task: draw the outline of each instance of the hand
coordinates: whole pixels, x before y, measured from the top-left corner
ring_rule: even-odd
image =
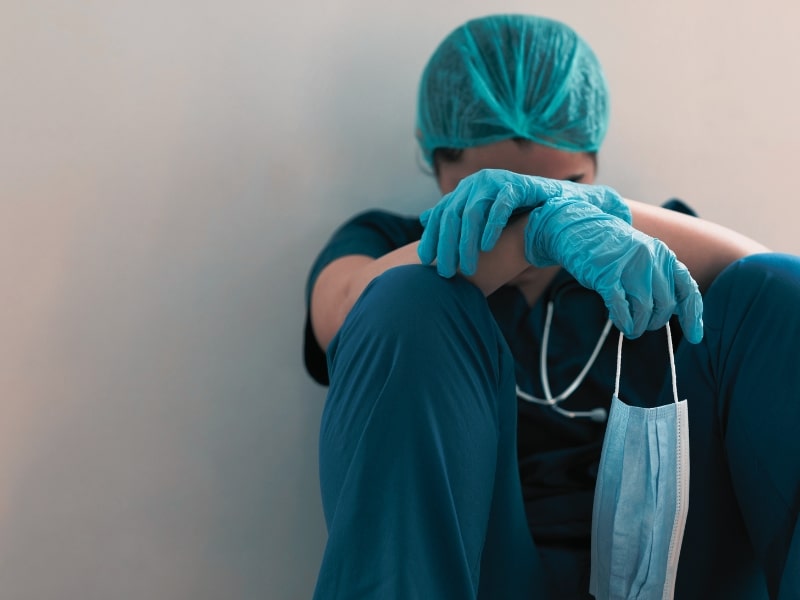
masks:
[[[663,327],[673,314],[677,314],[687,340],[692,343],[699,343],[703,337],[702,300],[698,287],[687,269],[664,243],[635,229],[625,222],[584,201],[572,199],[552,199],[530,213],[525,232],[525,253],[527,261],[536,266],[561,265],[583,286],[597,291],[604,300],[613,323],[629,338],[639,337],[645,330],[654,330]]]
[[[419,258],[426,265],[437,259],[437,269],[440,275],[451,278],[458,270],[467,275],[475,274],[479,251],[487,251],[492,249],[511,216],[540,206],[551,198],[562,197],[580,199],[628,223],[632,221],[630,211],[619,195],[611,188],[518,174],[500,169],[484,169],[464,178],[452,192],[444,196],[436,206],[423,213],[420,218],[425,229],[418,250]]]

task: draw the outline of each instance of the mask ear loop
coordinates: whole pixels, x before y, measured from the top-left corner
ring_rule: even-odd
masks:
[[[675,405],[679,402],[678,398],[677,385],[676,370],[674,356],[673,344],[669,322],[666,326],[669,355],[670,360],[673,394]]]
[[[616,369],[615,384],[614,391],[613,395],[619,399],[619,390],[621,369],[622,347],[624,338],[624,334],[620,331],[618,342]]]
[[[666,323],[667,342],[671,369],[671,377],[674,402],[678,405],[677,381],[672,338],[669,323]],[[620,332],[618,343],[616,371],[614,392],[614,396],[619,397],[620,376],[621,372],[622,347],[624,338],[624,334]]]

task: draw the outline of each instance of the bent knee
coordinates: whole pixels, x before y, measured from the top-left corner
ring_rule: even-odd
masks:
[[[721,327],[724,319],[733,315],[737,320],[749,316],[762,319],[768,316],[781,317],[790,307],[794,313],[800,301],[800,257],[787,254],[773,253],[762,253],[744,257],[731,264],[719,274],[706,294],[704,301],[706,315],[704,319],[707,326]]]
[[[476,286],[460,276],[449,279],[439,276],[434,268],[420,265],[410,265],[390,269],[371,282],[351,310],[329,350],[339,355],[343,345],[369,352],[411,353],[430,357],[443,355],[444,349],[470,348],[475,352],[498,353],[503,345],[502,335],[482,293]]]
[[[482,292],[470,282],[459,276],[450,279],[442,277],[432,267],[420,265],[405,265],[390,269],[377,277],[368,285],[350,312],[363,319],[367,315],[370,322],[390,327],[396,326],[401,328],[409,323],[421,325],[426,321],[436,321],[447,315],[488,313],[488,306]]]
[[[364,389],[389,389],[390,381],[402,386],[404,402],[426,403],[446,395],[454,382],[466,382],[474,397],[483,401],[498,398],[498,389],[513,377],[513,358],[483,294],[478,288],[463,277],[443,278],[432,267],[413,265],[390,269],[371,282],[354,306],[328,350],[331,391],[337,395],[344,389],[350,398],[375,398],[374,392],[362,393]]]

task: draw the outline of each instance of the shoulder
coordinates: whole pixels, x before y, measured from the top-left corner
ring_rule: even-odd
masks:
[[[357,214],[339,227],[334,235],[349,232],[361,232],[365,234],[369,232],[383,235],[388,240],[398,241],[400,246],[420,238],[423,230],[418,217],[402,215],[384,210],[372,209]]]

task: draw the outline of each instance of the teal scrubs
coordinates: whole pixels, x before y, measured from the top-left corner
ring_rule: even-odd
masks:
[[[553,302],[554,314],[548,352],[548,375],[555,394],[567,387],[585,364],[608,316],[601,299],[562,270],[535,305],[529,306],[516,288],[503,287],[487,298],[463,278],[443,279],[427,266],[395,267],[369,284],[325,354],[319,348],[306,322],[305,360],[311,376],[329,387],[320,434],[320,478],[329,538],[317,585],[316,598],[588,598],[589,546],[593,494],[605,424],[565,417],[548,408],[518,400],[513,386],[541,397],[539,358],[546,304]],[[675,324],[679,394],[689,400],[692,457],[690,510],[679,569],[677,598],[746,598],[791,597],[791,570],[800,571],[800,551],[794,535],[800,499],[800,437],[792,433],[800,423],[800,373],[797,348],[800,332],[800,259],[783,255],[760,255],[730,266],[706,295],[706,334],[702,345],[680,344],[680,328]],[[308,292],[324,265],[349,253],[379,256],[419,238],[422,230],[416,219],[375,211],[357,216],[334,234],[311,270]],[[672,401],[664,330],[625,343],[621,391],[630,404],[653,406]],[[562,406],[571,410],[609,407],[614,381],[617,336],[612,332],[584,382]],[[758,432],[747,429],[755,421],[762,423]],[[767,473],[777,481],[771,494]],[[725,368],[737,356],[737,369]],[[772,435],[783,426],[786,435]]]

